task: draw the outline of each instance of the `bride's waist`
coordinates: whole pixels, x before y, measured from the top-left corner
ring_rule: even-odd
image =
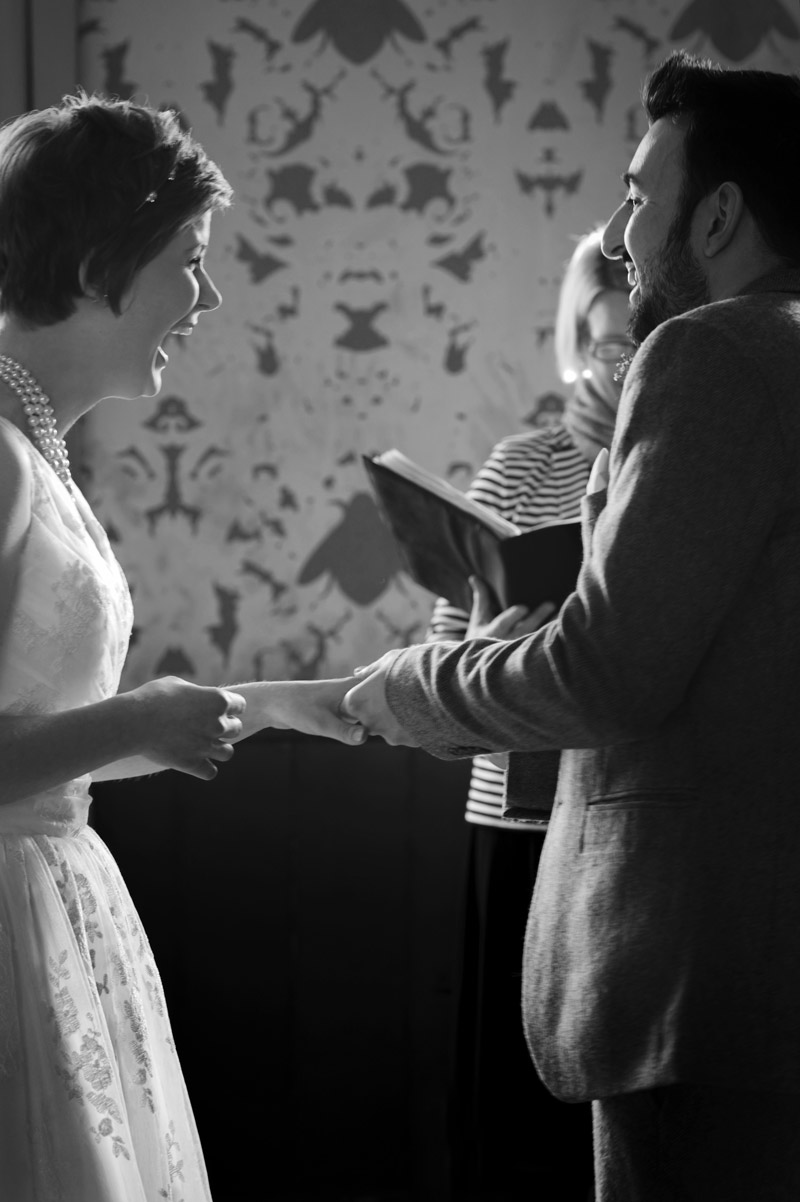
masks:
[[[86,825],[91,799],[89,788],[91,777],[87,775],[17,801],[0,805],[0,836],[44,834],[53,836],[75,834]]]

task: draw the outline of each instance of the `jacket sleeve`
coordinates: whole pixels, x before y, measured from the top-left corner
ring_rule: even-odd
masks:
[[[626,380],[611,457],[607,505],[599,517],[576,588],[553,623],[519,641],[408,648],[395,659],[387,680],[387,700],[396,717],[426,750],[444,757],[469,756],[483,750],[537,751],[549,748],[588,748],[636,740],[652,732],[680,703],[693,676],[736,598],[755,570],[780,506],[790,459],[770,382],[768,349],[718,315],[702,320],[694,314],[665,323],[641,346]]]

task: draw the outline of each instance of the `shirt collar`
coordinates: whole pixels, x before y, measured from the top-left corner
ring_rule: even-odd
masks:
[[[739,290],[736,295],[744,295],[767,292],[800,293],[800,268],[790,267],[780,267],[771,270],[752,281]]]

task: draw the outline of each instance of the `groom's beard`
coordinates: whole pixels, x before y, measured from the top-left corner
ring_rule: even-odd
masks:
[[[674,227],[668,234],[662,254],[644,269],[639,279],[639,292],[634,301],[628,331],[634,342],[639,346],[649,334],[665,321],[696,307],[710,303],[711,299],[707,279],[684,234]]]

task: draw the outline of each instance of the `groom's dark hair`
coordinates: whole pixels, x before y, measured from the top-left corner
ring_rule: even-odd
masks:
[[[674,118],[685,130],[683,187],[676,229],[685,236],[698,202],[725,181],[739,184],[746,204],[767,246],[789,264],[800,265],[800,221],[797,216],[800,193],[800,77],[766,71],[729,69],[676,50],[648,77],[643,90],[643,102],[650,124],[662,118]]]

